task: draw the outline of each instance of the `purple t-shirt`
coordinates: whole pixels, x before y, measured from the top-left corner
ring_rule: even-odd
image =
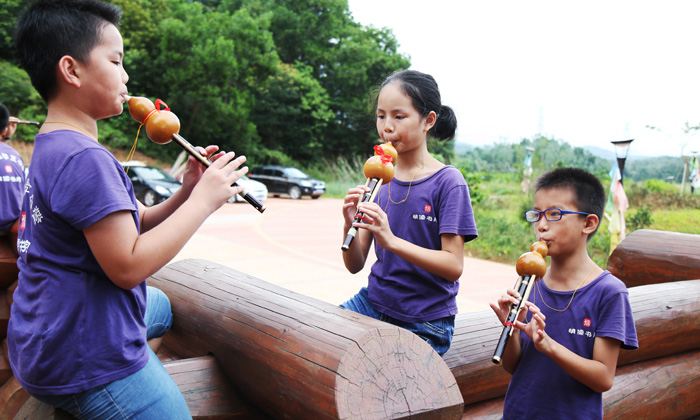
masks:
[[[572,291],[562,292],[551,290],[541,281],[537,281],[528,299],[536,304],[546,318],[546,332],[553,339],[575,353],[587,359],[592,359],[595,337],[609,337],[620,341],[622,349],[632,350],[638,347],[636,331],[627,289],[623,283],[606,270],[591,283],[578,290],[568,309],[563,312],[554,311],[547,306],[558,309],[564,309],[572,298]],[[587,420],[603,418],[602,393],[596,392],[576,380],[549,358],[538,351],[525,333],[521,332],[522,357],[510,382],[504,403],[504,419],[578,419]],[[541,398],[546,395],[546,401]]]
[[[375,200],[387,214],[391,229],[394,235],[424,248],[435,250],[441,250],[441,234],[450,233],[464,236],[466,242],[478,237],[467,184],[461,172],[451,166],[445,166],[431,176],[410,183],[392,179],[391,184],[391,203],[389,199],[389,185],[383,185]],[[456,296],[459,288],[459,282],[452,282],[428,272],[384,249],[375,242],[376,261],[372,267],[368,283],[369,298],[373,305],[382,313],[406,322],[425,322],[457,314]],[[408,195],[407,201],[400,204],[393,204],[404,199]]]
[[[13,372],[23,388],[34,394],[49,395],[76,393],[123,378],[145,366],[148,359],[144,318],[146,300],[146,282],[129,291],[117,286],[106,276],[89,248],[83,230],[111,213],[122,210],[131,211],[138,230],[138,208],[131,183],[118,162],[105,148],[86,136],[72,131],[61,130],[37,135],[23,201],[18,242],[20,275],[11,311],[8,333],[9,358]]]
[[[0,231],[9,229],[19,217],[20,213],[20,207],[25,178],[24,175],[24,164],[22,159],[18,153],[12,148],[4,143],[0,143]]]

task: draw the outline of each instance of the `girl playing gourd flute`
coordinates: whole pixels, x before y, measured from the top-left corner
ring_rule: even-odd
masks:
[[[349,189],[343,204],[344,233],[354,226],[359,230],[356,239],[343,256],[345,266],[352,273],[360,272],[365,264],[370,246],[374,242],[377,260],[372,267],[367,286],[340,306],[407,329],[417,334],[442,355],[449,349],[454,331],[454,319],[457,312],[456,297],[464,262],[464,243],[478,237],[468,187],[460,171],[435,159],[427,150],[428,136],[442,140],[453,139],[456,129],[456,118],[452,108],[442,105],[438,85],[432,76],[412,70],[405,70],[389,76],[381,85],[376,104],[376,127],[382,141],[393,145],[398,154],[394,178],[379,191],[374,202],[359,203],[359,209],[364,215],[361,222],[353,222],[360,198],[368,189],[363,185]]]

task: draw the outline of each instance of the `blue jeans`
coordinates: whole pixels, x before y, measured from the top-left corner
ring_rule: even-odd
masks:
[[[109,419],[152,420],[169,420],[192,419],[189,409],[178,387],[164,368],[157,357],[149,348],[149,360],[144,368],[124,378],[77,394],[59,395],[33,395],[39,400],[64,410],[81,420]],[[147,339],[163,336],[171,326],[172,318],[170,303],[166,295],[157,289],[148,286],[146,311],[144,317],[147,327]]]
[[[391,324],[408,330],[417,335],[425,341],[441,356],[446,353],[450,346],[454,332],[454,324],[455,316],[449,316],[435,320],[423,322],[408,322],[399,320],[377,311],[371,303],[368,297],[368,289],[364,286],[354,297],[339,306],[353,311]]]
[[[172,324],[172,313],[169,299],[163,292],[156,288],[147,285],[147,297],[146,310],[144,316],[144,321],[147,327],[147,340],[164,336],[170,328]]]

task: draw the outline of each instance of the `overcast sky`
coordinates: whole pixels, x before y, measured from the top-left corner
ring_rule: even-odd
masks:
[[[410,56],[413,68],[433,75],[439,84],[444,103],[454,108],[459,119],[458,140],[477,146],[497,143],[512,143],[539,133],[579,146],[595,146],[613,151],[612,141],[634,138],[628,156],[678,155],[700,150],[700,133],[684,134],[683,127],[700,125],[700,1],[631,1],[625,0],[573,2],[569,1],[377,0],[348,0],[354,20],[364,25],[391,28],[400,45],[400,51]]]

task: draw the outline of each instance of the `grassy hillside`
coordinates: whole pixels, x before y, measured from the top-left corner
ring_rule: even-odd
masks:
[[[523,192],[514,174],[491,174],[482,179],[478,186],[479,191],[484,197],[474,207],[480,237],[465,246],[465,253],[470,256],[513,264],[535,238],[532,225],[523,220],[521,213],[532,206],[532,200]],[[700,234],[700,191],[695,191],[695,195],[680,195],[677,186],[654,180],[639,182],[627,181],[625,186],[630,205],[626,213],[627,235],[637,229],[643,228],[696,234]],[[610,250],[610,241],[609,222],[604,218],[598,231],[589,241],[589,251],[596,263],[605,268]],[[604,180],[604,185],[609,185],[609,180]]]

